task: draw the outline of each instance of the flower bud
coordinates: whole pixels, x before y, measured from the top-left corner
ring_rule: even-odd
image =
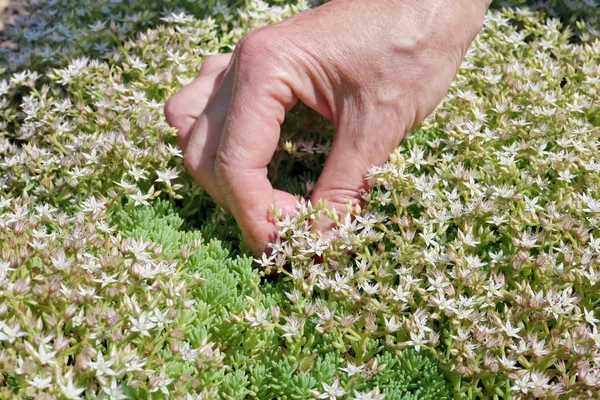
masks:
[[[139,279],[142,278],[142,270],[138,263],[134,263],[131,267],[130,272],[131,272],[131,276],[135,279]]]
[[[91,329],[94,328],[97,323],[97,316],[95,311],[90,310],[85,316],[87,326]]]
[[[13,291],[14,295],[18,295],[25,294],[29,293],[30,289],[30,278],[25,278],[27,279],[18,279],[15,283],[13,287]]]
[[[183,247],[180,251],[180,255],[182,260],[185,261],[189,258],[189,249],[187,247]]]
[[[373,315],[369,313],[364,316],[364,323],[366,328],[369,332],[373,333],[377,331],[377,326],[374,321],[374,317]]]
[[[499,368],[498,367],[498,363],[495,357],[486,352],[483,359],[483,364],[485,368],[493,373],[497,373]]]
[[[584,225],[580,225],[575,233],[576,239],[584,243],[588,242],[589,237],[589,233],[588,228]]]
[[[12,229],[14,234],[18,236],[22,234],[25,228],[24,225],[25,224],[21,221],[19,221],[14,224],[13,229]]]
[[[25,260],[29,257],[31,253],[30,248],[25,245],[24,245],[19,248],[19,255],[21,259],[21,260]]]
[[[59,322],[55,314],[44,314],[44,319],[47,325],[53,329],[55,329],[58,325]]]
[[[173,340],[171,341],[170,342],[170,349],[173,354],[175,354],[179,353],[180,349],[179,342],[174,340]]]
[[[272,305],[270,309],[270,313],[273,320],[275,322],[279,321],[280,317],[280,307],[276,305]]]
[[[540,253],[537,257],[535,261],[535,265],[540,268],[546,267],[548,264],[548,258],[546,254]]]
[[[45,285],[36,284],[33,288],[32,290],[33,294],[39,298],[39,300],[41,300],[45,299],[47,293],[45,293],[44,286]]]
[[[71,319],[75,314],[77,312],[77,308],[78,308],[76,304],[72,304],[68,306],[63,315],[63,317],[67,320]]]
[[[570,247],[567,247],[564,252],[563,254],[564,262],[566,265],[571,266],[573,263],[574,254]]]

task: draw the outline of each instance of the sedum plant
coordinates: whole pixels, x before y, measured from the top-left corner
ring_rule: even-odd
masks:
[[[301,0],[181,1],[52,0],[34,6],[34,13],[0,35],[13,44],[0,51],[0,398],[361,399],[504,399],[526,398],[591,399],[600,393],[600,183],[599,142],[600,40],[597,35],[600,12],[593,2],[540,1],[525,9],[521,2],[498,3],[502,10],[491,11],[447,97],[433,115],[381,166],[369,172],[377,186],[365,195],[365,207],[350,209],[347,219],[326,213],[324,204],[305,203],[328,151],[333,131],[329,124],[303,108],[294,111],[283,127],[281,143],[269,171],[273,183],[300,196],[296,214],[280,218],[272,252],[252,262],[233,221],[185,174],[173,133],[162,117],[163,100],[192,78],[205,55],[229,51],[248,30],[280,20],[319,3]],[[337,228],[325,236],[310,229],[323,215],[335,219]]]
[[[260,284],[261,276],[249,257],[235,257],[216,240],[205,241],[201,232],[186,225],[169,201],[158,200],[151,206],[136,207],[130,202],[108,214],[106,207],[80,211],[70,216],[48,205],[33,205],[27,197],[3,203],[2,234],[2,301],[0,329],[1,398],[171,398],[232,399],[255,398],[336,398],[338,394],[353,390],[356,398],[381,398],[388,391],[399,396],[418,396],[422,398],[449,398],[448,388],[434,357],[408,350],[396,355],[376,340],[370,341],[371,353],[370,364],[355,365],[340,353],[336,335],[325,334],[308,321],[301,322],[293,304],[285,300],[286,287],[282,284]]]
[[[363,322],[363,335],[382,340],[395,349],[426,348],[435,353],[452,384],[456,398],[522,397],[563,398],[597,398],[600,386],[598,319],[599,242],[598,173],[600,110],[597,106],[600,43],[576,44],[558,19],[546,19],[529,11],[513,10],[488,15],[486,27],[473,46],[449,96],[417,133],[392,155],[388,164],[373,169],[370,176],[378,182],[373,190],[365,195],[366,207],[349,211],[355,217],[336,220],[337,228],[327,238],[310,230],[312,225],[323,213],[323,205],[302,204],[296,216],[279,221],[280,241],[272,245],[273,255],[262,259],[263,266],[284,273],[305,296],[331,297],[349,302],[352,315]],[[291,273],[285,270],[286,262],[292,265]]]

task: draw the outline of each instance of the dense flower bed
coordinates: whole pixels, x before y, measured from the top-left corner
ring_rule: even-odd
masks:
[[[600,131],[600,67],[599,12],[593,1],[537,3],[534,7],[491,11],[448,96],[438,110],[382,165],[369,173],[378,182],[361,209],[353,209],[328,238],[310,230],[324,206],[300,203],[297,215],[281,219],[272,255],[252,262],[234,223],[185,174],[173,134],[161,115],[164,100],[194,75],[204,55],[228,51],[250,29],[277,21],[316,4],[305,1],[171,1],[51,0],[2,36],[20,46],[0,53],[0,398],[39,398],[358,399],[597,398],[600,387]],[[328,123],[301,108],[288,118],[270,173],[277,186],[305,196],[317,176],[333,133]]]

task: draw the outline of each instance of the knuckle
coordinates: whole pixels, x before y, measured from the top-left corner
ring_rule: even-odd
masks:
[[[273,46],[279,41],[278,37],[274,34],[272,29],[264,28],[251,31],[240,40],[237,45],[235,51],[238,57],[239,63],[243,65],[249,63],[253,64],[258,63],[265,63],[269,55],[273,54]]]

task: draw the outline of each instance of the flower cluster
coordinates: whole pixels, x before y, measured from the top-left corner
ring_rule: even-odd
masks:
[[[449,398],[447,386],[433,356],[406,350],[398,357],[373,340],[369,364],[359,363],[360,357],[344,362],[335,338],[324,335],[289,303],[285,301],[285,285],[259,286],[261,275],[252,265],[252,258],[234,257],[217,240],[205,241],[201,233],[187,226],[168,201],[158,200],[153,205],[113,210],[110,216],[103,206],[70,215],[47,204],[34,204],[30,197],[2,199],[0,225],[0,241],[3,245],[0,271],[0,398],[79,399],[85,395],[108,399],[145,398],[213,399],[220,398],[311,398],[314,393],[321,398],[333,398],[344,390],[338,387],[341,378],[345,381],[344,389],[355,398],[381,398],[379,385],[398,394],[415,393],[430,398]],[[386,369],[386,365],[402,365],[400,369]]]
[[[271,6],[261,1],[249,2],[243,9],[214,1],[207,5],[178,2],[48,1],[4,35],[21,47],[3,50],[5,70],[0,81],[0,377],[0,398],[163,398],[196,399],[289,398],[332,398],[381,399],[387,394],[449,399],[449,388],[432,354],[410,350],[397,354],[376,340],[368,342],[369,352],[350,355],[341,351],[339,334],[326,333],[285,294],[293,291],[287,282],[261,282],[262,272],[252,267],[252,259],[234,254],[232,250],[243,251],[235,225],[184,172],[172,129],[163,121],[163,100],[193,77],[200,61],[205,55],[227,51],[248,30],[277,20],[307,7],[302,1],[292,5]],[[289,175],[291,163],[281,157],[273,168]],[[298,111],[297,121],[307,119]],[[315,302],[313,314],[322,306]]]
[[[600,168],[600,109],[597,104],[600,87],[600,40],[576,45],[560,21],[521,9],[488,14],[484,30],[472,47],[452,89],[438,110],[391,157],[386,165],[373,168],[369,176],[377,181],[376,187],[366,195],[363,209],[349,208],[345,219],[329,213],[322,204],[303,203],[294,217],[279,221],[280,240],[272,245],[271,257],[260,260],[265,267],[286,274],[298,293],[346,302],[345,324],[360,338],[376,338],[399,350],[408,347],[433,351],[453,384],[455,396],[462,398],[489,397],[593,398],[600,388],[600,308],[598,304],[600,272]],[[334,220],[336,228],[326,237],[310,229],[315,222],[326,216]],[[328,330],[346,329],[341,319],[332,321],[331,312],[319,314],[319,325]]]
[[[0,48],[0,398],[29,398],[330,399],[455,399],[534,397],[588,399],[600,390],[600,161],[600,142],[598,9],[593,2],[544,1],[532,7],[491,11],[444,103],[390,158],[390,162],[370,172],[377,186],[365,195],[365,206],[341,218],[326,211],[325,204],[300,203],[298,213],[278,221],[279,238],[253,268],[234,222],[184,172],[174,133],[162,116],[163,101],[193,77],[205,55],[229,52],[246,32],[319,4],[303,0],[212,0],[193,2],[186,0],[50,0],[34,6],[34,12],[1,34],[0,42],[13,44]],[[330,124],[302,107],[287,117],[280,144],[269,171],[275,186],[302,195],[309,194],[327,153],[334,132]],[[338,226],[326,237],[310,228],[323,215],[332,218]]]

